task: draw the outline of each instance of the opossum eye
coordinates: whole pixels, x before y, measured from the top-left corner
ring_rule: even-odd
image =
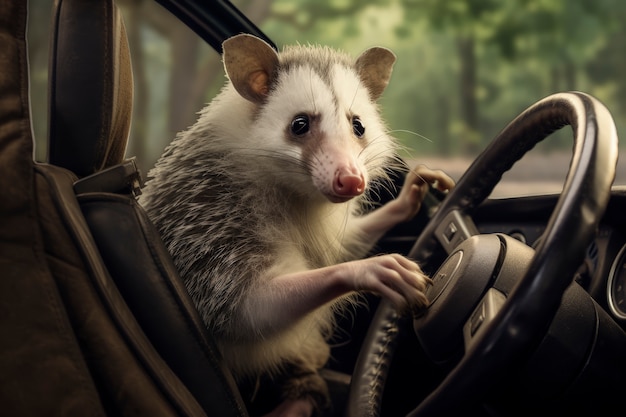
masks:
[[[306,134],[310,129],[310,123],[308,115],[298,115],[292,120],[290,128],[293,135],[300,136]]]
[[[352,119],[352,123],[354,134],[359,138],[363,136],[365,132],[365,128],[362,123],[360,119],[357,117],[353,117]]]

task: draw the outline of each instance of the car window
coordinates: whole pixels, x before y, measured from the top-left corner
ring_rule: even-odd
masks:
[[[580,0],[531,0],[523,2],[483,2],[422,0],[356,1],[281,0],[269,1],[234,0],[235,4],[245,11],[279,46],[294,42],[328,44],[355,54],[372,45],[386,46],[395,51],[398,57],[392,80],[381,102],[384,115],[395,135],[408,149],[406,157],[413,162],[443,168],[457,179],[476,156],[502,128],[529,105],[554,92],[577,90],[589,93],[603,101],[612,112],[619,132],[626,127],[626,78],[622,76],[626,61],[624,53],[626,4],[606,0],[592,1]],[[560,191],[569,165],[572,146],[572,130],[566,127],[542,142],[513,167],[494,192],[493,196],[536,194]],[[626,184],[626,169],[620,165],[616,183]]]
[[[134,84],[134,102],[131,134],[127,151],[127,156],[136,156],[142,172],[147,172],[161,154],[165,146],[175,137],[176,133],[190,126],[195,120],[197,113],[219,90],[225,79],[219,54],[206,44],[191,30],[154,1],[117,1],[116,3],[122,12],[131,50]],[[36,158],[41,161],[46,158],[47,74],[48,30],[50,26],[50,16],[53,0],[30,0],[29,19],[29,44],[31,79],[31,95],[34,131],[36,140]]]
[[[531,0],[523,2],[495,2],[380,0],[376,1],[308,0],[234,0],[235,4],[279,46],[298,42],[330,45],[356,55],[368,47],[378,45],[392,49],[398,57],[391,83],[379,102],[389,128],[404,147],[403,157],[413,164],[422,163],[445,170],[457,180],[477,155],[509,121],[531,104],[554,92],[576,90],[587,92],[602,100],[614,115],[619,133],[626,127],[626,82],[623,76],[626,60],[624,55],[626,3],[608,1]],[[176,133],[192,123],[201,107],[217,94],[225,80],[219,55],[154,1],[118,1],[129,33],[135,81],[135,107],[128,155],[137,155],[143,171],[147,172]],[[571,130],[566,128],[542,142],[508,172],[492,195],[501,196],[558,192],[561,188],[571,153]],[[30,0],[29,34],[33,117],[38,160],[45,159],[47,56],[50,0]],[[626,184],[626,169],[620,166],[616,183]]]

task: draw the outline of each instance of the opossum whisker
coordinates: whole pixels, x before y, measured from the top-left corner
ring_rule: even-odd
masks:
[[[380,141],[385,142],[388,140],[388,134],[386,133],[381,133],[381,134],[370,139],[366,144],[364,148],[365,149],[372,146],[373,145]],[[395,146],[399,146],[400,144],[396,142]]]
[[[315,159],[315,160],[318,164],[322,164],[322,161],[319,156],[318,153],[313,153],[312,155]],[[309,162],[312,168],[315,165],[311,162]]]
[[[416,158],[415,154],[415,150],[411,147],[407,145],[402,144],[398,144],[398,150],[399,154],[401,152],[405,154],[409,159],[414,159]],[[403,162],[406,167],[406,162],[403,161]]]
[[[369,202],[372,204],[378,205],[381,199],[381,193],[377,190],[385,191],[391,195],[397,195],[398,190],[395,184],[389,179],[385,179],[376,182],[377,187],[372,187],[371,192],[377,199]]]
[[[383,142],[387,140],[388,134],[390,132],[386,132],[371,139],[364,149],[364,150],[368,147],[373,145],[374,144],[378,141],[383,141]],[[408,146],[396,140],[394,145],[396,149],[396,152],[402,151],[408,154],[412,153],[412,149]],[[394,131],[389,131],[392,132]]]
[[[271,150],[260,148],[240,148],[247,155],[254,158],[266,158],[272,161],[280,161],[292,167],[297,168],[289,173],[303,173],[303,168],[309,170],[312,168],[312,164],[305,160],[300,159],[295,155],[290,155],[278,150]]]
[[[273,161],[282,161],[290,163],[295,166],[301,166],[306,164],[306,161],[301,160],[296,156],[287,154],[278,150],[268,150],[258,149],[255,156],[259,158],[271,159]]]
[[[399,153],[397,153],[391,156],[392,162],[391,168],[393,168],[396,170],[406,170],[410,169],[405,159],[402,158]],[[411,156],[411,152],[412,153],[410,148],[405,149],[405,147],[401,145],[398,146],[398,151],[403,151]]]
[[[393,163],[395,169],[396,162],[395,158],[390,158],[389,154],[386,150],[382,150],[377,152],[369,154],[364,158],[364,165],[367,167],[373,167],[371,168],[377,167],[381,169],[386,165],[379,163],[380,161],[384,161],[387,163]]]
[[[315,100],[315,96],[313,86],[313,68],[309,66],[309,91],[311,98],[311,99],[315,113],[317,113],[318,112],[317,107]]]
[[[359,80],[353,96],[352,99],[351,103],[348,109],[349,112],[351,112],[352,106],[353,106],[357,96],[359,90],[361,85],[361,81]]]
[[[381,159],[377,159],[382,155],[387,160],[390,154],[385,150],[381,150],[379,153],[373,154],[368,158],[366,158],[366,165],[375,163]],[[386,135],[381,135],[371,140],[360,152],[360,155],[369,150],[370,147],[375,146],[377,141],[386,141]],[[393,165],[389,168],[399,169],[406,166],[404,162],[399,156],[397,152],[393,156]],[[396,145],[398,151],[403,149],[403,145],[398,143]]]
[[[402,129],[393,129],[395,130],[390,130],[385,133],[391,134],[398,133],[404,133],[413,135],[423,139],[429,142],[430,143],[434,143],[434,141],[427,137],[416,132],[408,130]]]

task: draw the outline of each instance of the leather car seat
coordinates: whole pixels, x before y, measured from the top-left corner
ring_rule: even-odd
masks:
[[[118,9],[109,1],[81,1],[59,0],[54,4],[49,61],[49,117],[48,162],[68,169],[80,177],[85,176],[122,161],[126,147],[131,119],[133,92],[133,83],[129,49],[123,21]]]
[[[101,6],[97,8],[90,2],[75,0],[63,0],[57,3],[56,40],[49,71],[55,78],[51,80],[50,115],[50,161],[69,167],[81,177],[74,185],[80,207],[99,252],[112,280],[137,323],[158,355],[184,385],[175,389],[187,389],[207,415],[240,416],[246,413],[232,376],[223,365],[216,348],[201,321],[156,230],[135,198],[141,179],[133,160],[122,161],[128,138],[132,103],[132,77],[128,44],[121,15],[111,0],[100,1]],[[83,77],[84,85],[77,85],[78,74],[67,66],[67,55],[77,54],[81,50],[81,73],[86,67],[93,70]],[[80,109],[88,106],[92,109],[88,114],[81,113]],[[94,25],[100,30],[88,30]],[[83,36],[90,31],[93,37]]]
[[[26,416],[55,415],[243,416],[248,415],[233,380],[222,364],[208,333],[204,329],[156,232],[134,198],[140,180],[133,160],[123,160],[130,122],[132,102],[132,79],[126,37],[121,17],[113,1],[57,0],[55,4],[50,65],[49,163],[33,162],[33,141],[30,123],[26,40],[27,2],[9,2],[0,8],[0,152],[0,290],[0,399],[2,414]]]

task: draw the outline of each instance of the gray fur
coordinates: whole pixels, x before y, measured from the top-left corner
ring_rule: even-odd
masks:
[[[307,164],[295,157],[266,149],[262,138],[240,138],[234,132],[246,132],[245,127],[255,126],[263,112],[266,102],[256,103],[240,98],[229,81],[218,97],[202,111],[196,124],[176,137],[150,172],[140,201],[157,228],[204,322],[214,334],[226,357],[233,346],[243,346],[241,353],[251,348],[258,342],[271,340],[279,335],[261,333],[246,322],[242,306],[260,285],[263,274],[276,265],[287,263],[291,255],[296,254],[294,261],[303,261],[306,269],[315,269],[364,256],[373,243],[359,240],[358,232],[347,229],[348,222],[361,207],[367,193],[344,203],[332,204],[322,194],[314,192]],[[332,67],[338,64],[355,72],[352,58],[327,48],[298,46],[289,48],[279,55],[279,64],[271,78],[268,97],[284,75],[300,66],[316,73],[332,89]],[[370,176],[370,184],[384,177],[384,168],[395,154],[395,143],[386,136],[371,139],[362,146],[377,146],[376,155],[364,164]],[[332,315],[309,318],[324,338],[331,332]],[[331,209],[343,219],[339,227],[331,228],[326,224]],[[330,306],[330,312],[345,305],[347,298],[343,297]],[[315,366],[321,366],[328,356],[328,352],[321,352],[321,364],[311,359]],[[285,130],[285,125],[276,125],[276,130]],[[249,135],[255,134],[251,127]]]

